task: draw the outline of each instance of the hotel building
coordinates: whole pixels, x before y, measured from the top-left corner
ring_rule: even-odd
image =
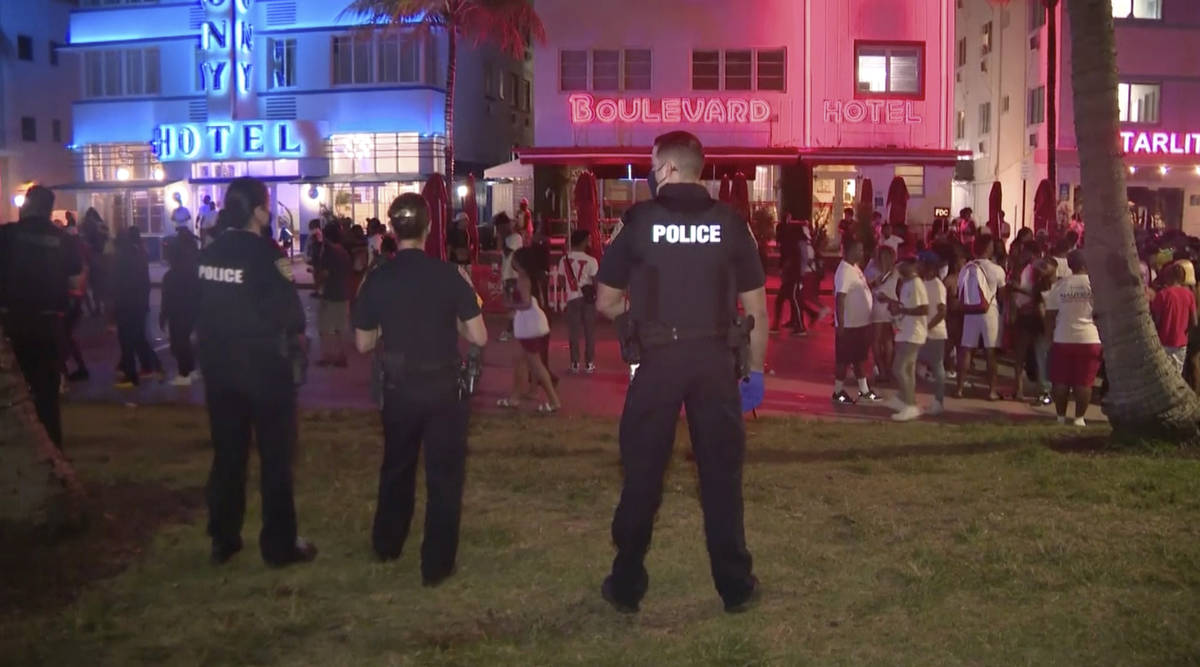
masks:
[[[238,176],[256,176],[269,184],[277,216],[301,230],[324,209],[353,218],[383,217],[392,198],[403,191],[417,191],[432,173],[443,171],[444,155],[447,44],[444,31],[420,35],[411,28],[372,31],[342,13],[342,0],[86,0],[70,16],[70,48],[80,58],[79,100],[75,103],[73,145],[80,165],[76,180],[58,188],[75,194],[79,210],[93,205],[114,226],[136,225],[151,238],[168,232],[176,195],[194,214],[206,194],[219,203],[224,185]],[[532,132],[531,61],[505,57],[491,48],[459,40],[455,121],[457,174],[476,173],[511,158],[513,146],[529,142]],[[480,202],[487,211],[487,193],[480,193]]]
[[[605,215],[614,218],[635,202],[649,197],[645,180],[653,137],[670,129],[686,129],[700,136],[708,155],[707,177],[715,195],[719,178],[741,172],[749,179],[751,204],[829,224],[841,217],[841,209],[855,201],[865,178],[872,181],[876,209],[884,210],[888,185],[897,175],[905,179],[911,196],[907,218],[914,224],[930,222],[936,209],[950,206],[951,180],[957,157],[951,138],[954,0],[757,0],[753,3],[704,0],[681,2],[539,0],[535,3],[550,41],[535,46],[534,91],[538,115],[533,145],[518,150],[521,162],[533,166],[538,210],[565,217],[571,215],[571,182],[584,167],[597,173]]]
[[[1056,9],[1057,54],[1050,56],[1049,22],[1041,0],[1012,0],[1004,4],[987,0],[957,0],[957,40],[955,50],[955,141],[958,148],[971,154],[960,167],[954,193],[954,207],[969,206],[986,212],[988,193],[995,180],[1002,184],[1005,215],[1014,228],[1033,225],[1033,195],[1039,182],[1047,177],[1051,151],[1048,139],[1049,104],[1057,105],[1056,185],[1060,218],[1081,211],[1079,163],[1075,140],[1070,21],[1062,1]],[[1118,97],[1129,194],[1138,224],[1183,229],[1191,234],[1200,234],[1200,125],[1191,120],[1200,101],[1200,3],[1190,0],[1113,0],[1119,77]],[[1051,67],[1057,75],[1057,93],[1051,101],[1047,84]]]

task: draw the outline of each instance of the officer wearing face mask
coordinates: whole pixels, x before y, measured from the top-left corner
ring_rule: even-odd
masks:
[[[685,409],[700,477],[701,502],[713,580],[727,612],[744,611],[755,601],[758,585],[744,538],[741,476],[745,447],[743,415],[761,404],[767,332],[764,274],[748,224],[730,206],[713,200],[700,180],[705,161],[700,141],[688,132],[671,132],[655,139],[650,178],[653,200],[633,206],[623,220],[623,230],[604,255],[596,280],[598,311],[617,321],[625,361],[640,364],[629,387],[620,425],[620,450],[625,482],[611,528],[617,554],[602,588],[603,597],[620,612],[636,612],[649,580],[644,565],[681,407]],[[738,316],[739,300],[746,317]]]
[[[311,561],[318,551],[313,544],[298,537],[293,494],[292,463],[297,434],[296,386],[303,380],[305,315],[293,283],[283,275],[291,266],[274,242],[261,234],[269,224],[269,193],[264,183],[253,178],[237,178],[229,184],[217,224],[226,230],[202,252],[199,269],[200,286],[197,331],[214,454],[207,491],[213,562],[224,563],[241,550],[248,452],[253,435],[260,459],[263,526],[258,540],[262,557],[272,567]]]

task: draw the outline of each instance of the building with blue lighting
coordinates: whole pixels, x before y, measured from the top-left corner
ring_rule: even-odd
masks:
[[[224,185],[238,176],[255,176],[269,183],[277,216],[301,229],[324,209],[361,221],[383,216],[389,203],[399,193],[418,190],[429,175],[444,168],[446,44],[444,32],[418,36],[412,28],[371,31],[341,13],[344,0],[85,0],[70,14],[69,49],[77,54],[82,88],[72,110],[79,177],[57,189],[74,194],[80,210],[94,205],[114,227],[134,224],[150,237],[171,232],[169,218],[178,198],[194,213],[205,194],[220,202]],[[455,117],[457,175],[508,162],[514,145],[528,143],[531,136],[531,61],[507,58],[491,48],[459,41]]]

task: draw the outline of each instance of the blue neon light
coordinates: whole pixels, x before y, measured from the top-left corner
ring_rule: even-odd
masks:
[[[306,157],[311,136],[316,134],[315,128],[301,121],[234,121],[202,124],[196,123],[166,124],[158,127],[150,144],[154,155],[163,162],[215,159],[221,160],[240,159],[270,159]]]

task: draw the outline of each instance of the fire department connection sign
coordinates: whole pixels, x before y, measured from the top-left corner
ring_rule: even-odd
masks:
[[[642,97],[620,98],[597,98],[589,94],[579,93],[568,97],[572,124],[586,124],[593,123],[612,124],[617,122],[651,124],[664,123],[719,124],[746,123],[763,123],[771,120],[772,110],[767,101],[759,98],[735,97],[716,98],[704,97],[672,97],[658,98]]]

